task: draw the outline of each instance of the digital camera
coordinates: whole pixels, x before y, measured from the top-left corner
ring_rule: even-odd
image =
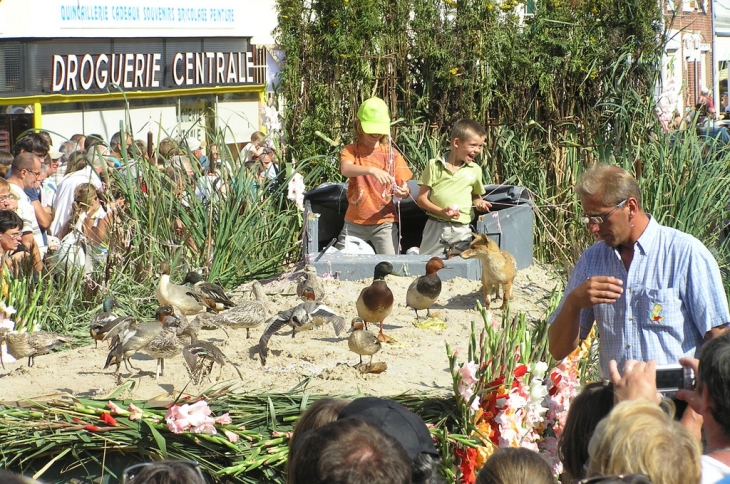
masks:
[[[673,396],[677,391],[682,389],[691,390],[695,389],[695,376],[692,369],[678,364],[660,365],[656,367],[656,381],[657,391],[666,396]]]

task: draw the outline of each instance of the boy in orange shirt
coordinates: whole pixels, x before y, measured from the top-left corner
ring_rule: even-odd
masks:
[[[398,214],[392,197],[404,198],[410,195],[406,182],[413,177],[401,154],[390,144],[390,118],[388,108],[382,99],[374,97],[363,102],[359,107],[355,123],[356,135],[356,143],[345,146],[341,154],[340,173],[349,179],[347,192],[348,206],[345,217],[345,224],[335,246],[340,250],[345,247],[345,235],[354,236],[372,244],[377,254],[396,254],[399,245],[398,236]]]

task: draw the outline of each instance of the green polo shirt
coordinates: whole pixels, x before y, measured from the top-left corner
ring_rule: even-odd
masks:
[[[472,194],[481,195],[485,193],[482,178],[482,168],[475,163],[463,163],[453,175],[445,166],[445,161],[448,153],[443,158],[430,160],[423,173],[419,184],[430,188],[429,200],[436,205],[443,208],[453,205],[458,205],[460,214],[458,219],[450,219],[428,212],[430,216],[441,220],[464,224],[469,224],[473,218],[472,201]]]

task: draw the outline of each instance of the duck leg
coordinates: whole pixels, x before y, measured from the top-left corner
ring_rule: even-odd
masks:
[[[162,358],[158,358],[157,363],[157,368],[156,379],[160,379],[160,376],[164,376],[164,359]]]
[[[416,309],[414,309],[414,310],[416,317],[417,322],[419,319],[418,313]]]
[[[392,339],[388,336],[383,333],[383,323],[382,321],[378,324],[380,324],[380,329],[378,334],[377,337],[379,341],[387,343],[391,343]]]

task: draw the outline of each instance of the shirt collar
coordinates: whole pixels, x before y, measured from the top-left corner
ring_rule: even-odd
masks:
[[[659,229],[659,225],[653,217],[649,214],[646,215],[649,217],[649,222],[643,233],[640,236],[636,243],[636,245],[642,254],[645,255],[649,252],[649,249],[653,246],[656,239],[658,235]]]

